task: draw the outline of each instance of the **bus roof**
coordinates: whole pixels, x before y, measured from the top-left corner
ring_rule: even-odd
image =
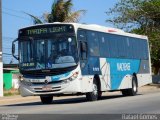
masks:
[[[80,28],[83,29],[96,31],[101,32],[113,34],[125,36],[137,38],[144,39],[148,40],[148,37],[143,35],[134,34],[132,33],[128,33],[120,29],[108,27],[102,26],[95,24],[87,24],[73,23],[67,23],[57,22],[53,22],[55,23],[51,23],[39,24],[30,26],[22,28],[20,29],[23,29],[36,26],[52,25],[57,24],[72,24],[75,28],[76,29]]]

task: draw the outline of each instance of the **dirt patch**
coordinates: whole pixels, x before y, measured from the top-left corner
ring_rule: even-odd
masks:
[[[146,93],[159,92],[160,90],[160,84],[148,84],[150,85],[146,85],[144,86],[139,88],[138,91],[141,93]]]
[[[9,90],[4,90],[4,96],[10,96],[19,95],[19,93],[20,95],[19,90],[15,89],[11,89]]]

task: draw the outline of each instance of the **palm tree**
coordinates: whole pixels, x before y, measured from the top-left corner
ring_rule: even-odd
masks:
[[[40,18],[35,16],[28,13],[25,14],[29,15],[33,20],[34,24],[48,23],[57,22],[79,22],[80,17],[86,13],[86,10],[82,10],[74,11],[73,13],[72,8],[73,6],[72,1],[73,0],[55,0],[52,5],[51,9],[51,13],[44,13],[42,17]]]

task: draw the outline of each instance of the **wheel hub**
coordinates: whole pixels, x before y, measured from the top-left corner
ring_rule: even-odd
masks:
[[[133,82],[133,89],[135,93],[137,90],[136,84],[137,83]]]
[[[93,84],[93,92],[96,96],[98,93],[98,89],[96,84]]]

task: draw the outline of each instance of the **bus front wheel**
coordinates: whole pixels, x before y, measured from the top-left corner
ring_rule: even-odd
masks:
[[[41,102],[44,104],[51,104],[53,100],[53,96],[40,96]]]
[[[96,79],[94,79],[93,84],[92,88],[93,86],[93,91],[91,92],[86,93],[86,97],[87,101],[94,101],[98,100],[98,99],[100,95],[99,96],[98,84]]]
[[[137,80],[136,76],[133,75],[132,80],[132,88],[126,89],[121,90],[123,95],[126,96],[135,96],[137,93],[138,89]]]

